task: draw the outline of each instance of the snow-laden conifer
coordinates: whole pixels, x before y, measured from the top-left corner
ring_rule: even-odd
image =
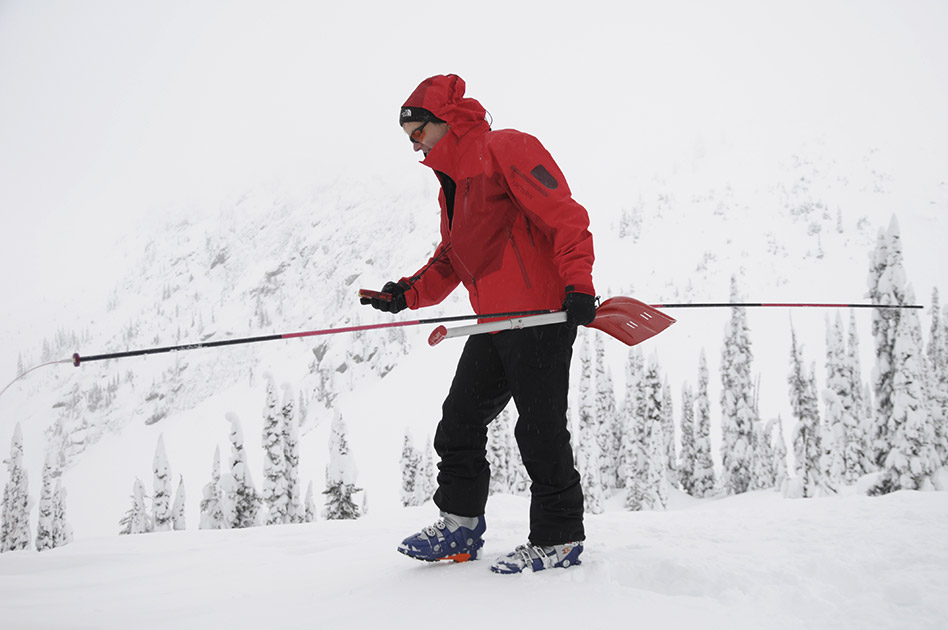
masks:
[[[797,343],[795,331],[791,326],[791,354],[790,359],[791,369],[788,379],[791,408],[796,422],[793,434],[794,457],[796,466],[795,471],[800,483],[800,492],[802,497],[814,497],[823,486],[821,458],[822,450],[817,396],[814,376],[807,373],[803,363],[802,349]]]
[[[50,451],[47,455],[44,465],[42,476],[42,486],[38,508],[38,513],[37,533],[35,543],[37,551],[42,551],[54,548],[53,533],[55,510],[55,491],[56,483],[59,473],[54,454]]]
[[[171,472],[167,457],[163,440],[163,434],[159,436],[153,460],[153,482],[154,494],[152,503],[153,507],[154,531],[170,531],[172,527],[172,501]]]
[[[179,476],[179,483],[175,493],[175,497],[172,509],[172,528],[176,531],[186,530],[186,516],[185,512],[186,498],[186,494],[183,480],[183,476]]]
[[[932,418],[928,381],[929,372],[922,344],[921,328],[918,316],[915,312],[906,312],[901,318],[891,356],[893,371],[892,412],[888,419],[885,433],[889,440],[888,452],[882,468],[883,476],[873,490],[872,494],[881,494],[901,489],[924,490],[933,488],[932,476],[940,464],[935,447],[935,430]],[[906,293],[909,301],[914,298],[910,288]]]
[[[221,475],[220,464],[220,446],[215,448],[212,466],[212,479],[203,488],[200,509],[201,516],[199,529],[224,529],[228,524],[225,519],[222,503]]]
[[[0,552],[21,550],[29,547],[31,543],[30,513],[31,503],[29,496],[28,474],[23,465],[23,437],[21,427],[17,422],[12,438],[9,457],[5,461],[8,472],[8,481],[4,489],[2,516],[2,525],[0,525]]]
[[[52,533],[53,543],[53,547],[56,548],[69,544],[73,541],[73,530],[66,517],[66,509],[65,509],[67,493],[66,489],[62,485],[62,477],[56,478],[53,503],[54,508],[53,515],[53,528]]]
[[[410,430],[406,427],[403,439],[403,446],[400,459],[401,481],[400,497],[402,505],[406,507],[419,505],[418,494],[416,490],[421,462],[421,455],[414,445]],[[490,449],[487,456],[490,457]]]
[[[145,489],[140,479],[136,478],[133,487],[133,491],[131,496],[132,502],[131,506],[119,523],[122,526],[119,533],[124,535],[133,534],[140,534],[152,531],[152,520],[146,509],[145,502]]]
[[[417,504],[422,505],[432,499],[437,487],[437,470],[436,463],[437,457],[433,446],[433,442],[429,434],[426,440],[424,448],[421,452],[421,463],[419,469],[419,475],[416,484],[416,492],[418,493]]]
[[[690,495],[695,495],[695,472],[696,456],[695,433],[694,402],[694,393],[690,384],[686,381],[682,386],[681,442],[678,469],[680,485],[683,491]]]
[[[705,353],[702,348],[699,359],[698,378],[698,387],[694,404],[695,414],[695,455],[694,478],[694,497],[706,497],[713,493],[716,485],[716,480],[711,450],[710,425],[710,400],[708,395],[709,375]]]
[[[230,474],[230,483],[226,484],[225,491],[227,498],[224,505],[230,505],[233,512],[233,519],[230,524],[230,528],[242,528],[253,527],[258,524],[258,513],[260,505],[260,500],[247,465],[243,431],[238,416],[232,412],[228,412],[225,416],[231,426],[230,435],[231,447]],[[222,484],[225,482],[222,476]]]
[[[604,335],[598,334],[593,336],[595,352],[593,366],[595,401],[594,416],[597,422],[597,443],[599,447],[599,476],[604,493],[615,488],[617,484],[617,472],[621,443],[618,434],[620,420],[616,404],[615,391],[611,372],[605,354]]]
[[[509,416],[504,409],[488,426],[488,437],[486,454],[490,471],[489,495],[510,493],[509,479],[512,455],[511,448],[511,437],[509,423]]]
[[[931,378],[932,413],[935,430],[935,448],[940,465],[948,467],[948,317],[944,317],[941,309],[938,288],[933,289],[932,297],[930,334],[927,354]]]
[[[595,416],[596,404],[592,378],[593,374],[592,355],[589,345],[588,336],[584,334],[579,351],[580,366],[578,420],[578,430],[577,439],[574,445],[584,499],[585,510],[592,514],[601,514],[604,509],[604,495],[600,476],[599,441],[599,421]]]
[[[307,484],[307,490],[304,501],[304,522],[309,523],[313,522],[317,520],[317,510],[314,497],[312,480]]]
[[[323,493],[326,497],[325,508],[327,520],[357,519],[360,515],[359,507],[354,501],[354,494],[362,490],[355,486],[357,475],[357,471],[354,459],[349,449],[347,430],[345,423],[341,415],[337,412],[334,417],[330,432],[329,446],[330,460],[326,472],[326,489]]]
[[[662,416],[661,424],[663,444],[663,458],[665,462],[665,474],[671,487],[678,487],[679,483],[677,463],[676,443],[673,404],[671,388],[666,377],[662,389]]]
[[[754,443],[755,449],[753,483],[753,489],[764,489],[773,488],[776,482],[773,439],[773,420],[767,422],[757,421],[754,426],[755,436]]]
[[[299,476],[299,461],[300,457],[299,444],[299,427],[302,408],[298,414],[295,405],[296,396],[292,386],[284,383],[283,392],[283,403],[281,408],[286,481],[287,511],[287,523],[301,523],[305,520],[302,491],[302,486]]]
[[[646,510],[663,509],[667,503],[668,487],[665,443],[662,428],[662,383],[657,357],[650,358],[640,383],[641,396],[635,406],[640,410],[635,420],[634,434],[638,445],[627,452],[629,473],[626,483],[625,505],[628,510]]]
[[[288,508],[285,451],[284,447],[282,413],[276,394],[276,386],[272,375],[268,373],[265,376],[265,405],[263,411],[262,443],[264,454],[264,463],[263,484],[261,497],[267,508],[266,525],[281,524],[287,522]]]
[[[823,391],[825,418],[821,431],[821,443],[823,451],[822,472],[824,481],[830,488],[838,489],[847,483],[847,463],[846,458],[849,451],[847,444],[848,437],[846,427],[847,402],[851,399],[849,388],[851,381],[847,376],[845,367],[846,357],[841,316],[837,312],[835,320],[831,325],[827,317],[826,346],[826,385]]]
[[[845,358],[842,364],[842,372],[845,383],[841,399],[843,410],[843,425],[846,443],[844,460],[846,464],[845,479],[846,484],[852,484],[860,477],[872,469],[871,451],[868,447],[868,432],[871,425],[871,406],[866,404],[862,377],[859,344],[855,315],[851,309],[846,342]]]
[[[644,390],[642,384],[645,372],[645,364],[640,348],[630,348],[626,364],[626,384],[620,416],[620,421],[614,427],[615,433],[621,447],[619,453],[616,488],[628,489],[627,484],[637,476],[639,462],[645,458],[645,435],[640,433],[642,429],[641,419],[644,408]],[[631,492],[632,504],[636,504],[636,497],[641,494],[638,490]]]
[[[774,488],[781,493],[786,493],[789,482],[788,464],[787,457],[788,451],[785,439],[782,419],[779,415],[774,422],[772,439],[773,443],[773,458]]]
[[[721,369],[722,389],[721,393],[722,427],[721,457],[723,466],[722,487],[728,494],[738,494],[748,490],[751,483],[753,451],[753,426],[756,419],[751,364],[753,358],[749,330],[746,321],[746,308],[731,308],[731,317],[726,328],[722,356]],[[739,302],[736,279],[732,277],[730,296],[732,302]]]

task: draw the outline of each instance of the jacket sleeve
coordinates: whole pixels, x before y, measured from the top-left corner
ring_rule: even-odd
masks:
[[[435,253],[423,267],[410,276],[400,279],[412,287],[405,292],[407,306],[411,309],[415,309],[437,304],[441,302],[460,284],[460,280],[455,273],[450,259],[451,245],[449,241],[442,241],[437,248]]]
[[[596,295],[592,277],[594,254],[592,235],[589,231],[589,218],[586,209],[572,198],[570,190],[562,173],[551,156],[537,139],[528,134],[512,131],[496,132],[500,140],[493,145],[495,164],[502,172],[512,196],[531,222],[539,228],[553,243],[554,263],[567,287],[572,286],[572,290],[590,295]]]

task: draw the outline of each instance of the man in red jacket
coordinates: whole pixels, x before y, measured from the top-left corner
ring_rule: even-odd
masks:
[[[513,397],[519,416],[514,433],[531,482],[530,541],[493,563],[494,572],[512,573],[578,564],[584,538],[582,489],[573,460],[566,416],[569,368],[577,326],[589,324],[595,317],[596,301],[592,277],[594,256],[587,212],[573,197],[556,163],[536,138],[515,130],[491,130],[480,102],[465,96],[465,82],[457,75],[438,75],[422,81],[401,108],[399,121],[416,151],[424,152],[423,164],[433,169],[440,182],[441,241],[430,260],[415,273],[383,287],[393,300],[362,300],[378,309],[394,313],[441,303],[460,283],[466,287],[475,313],[484,314],[558,308],[567,311],[567,323],[471,336],[465,344],[433,443],[440,457],[438,487],[433,500],[442,512],[440,521],[405,540],[397,550],[420,560],[474,560],[483,544],[490,471],[486,456],[487,428]]]

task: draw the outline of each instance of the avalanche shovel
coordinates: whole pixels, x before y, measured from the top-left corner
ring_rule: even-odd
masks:
[[[599,329],[629,346],[634,346],[660,333],[676,321],[657,309],[632,298],[619,296],[605,300],[597,310],[595,319],[587,327]],[[437,327],[429,336],[428,343],[433,346],[448,338],[513,329],[517,329],[566,322],[566,313],[562,311],[552,313],[513,318],[496,321],[457,327],[449,329],[442,325]]]

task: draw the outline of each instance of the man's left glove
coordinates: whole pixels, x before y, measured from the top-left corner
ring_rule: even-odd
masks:
[[[575,292],[568,292],[562,304],[562,309],[566,312],[567,316],[566,325],[573,327],[584,326],[589,324],[595,319],[597,306],[596,305],[596,297],[587,294]]]
[[[405,295],[406,290],[411,287],[405,282],[396,283],[389,281],[382,287],[381,292],[390,294],[393,298],[389,301],[376,298],[363,298],[360,300],[361,304],[370,304],[374,308],[385,312],[389,312],[395,314],[407,308],[407,301]]]

